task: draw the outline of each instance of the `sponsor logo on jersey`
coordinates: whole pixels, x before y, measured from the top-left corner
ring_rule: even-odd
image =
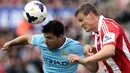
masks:
[[[69,51],[63,50],[61,53],[62,56],[67,57],[68,57],[69,53],[67,52]]]
[[[66,61],[51,59],[51,58],[44,57],[44,64],[45,64],[51,67],[63,68],[69,65],[70,64],[67,59]]]
[[[103,40],[103,44],[110,43],[110,42],[114,42],[115,40],[115,34],[111,32],[112,33],[106,33],[104,36]]]

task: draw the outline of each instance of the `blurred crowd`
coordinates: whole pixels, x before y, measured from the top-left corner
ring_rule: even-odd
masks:
[[[102,14],[106,17],[112,18],[122,25],[122,26],[125,30],[128,37],[130,39],[130,16],[130,1],[128,0],[39,0],[42,2],[47,6],[48,12],[48,16],[46,20],[41,24],[37,25],[32,25],[25,21],[22,17],[22,10],[21,13],[16,13],[15,17],[16,16],[20,16],[21,14],[21,17],[19,17],[19,20],[12,20],[15,22],[11,23],[11,20],[8,20],[4,18],[0,18],[0,47],[1,49],[4,44],[4,43],[21,35],[26,34],[30,34],[41,33],[41,26],[48,22],[50,20],[56,19],[64,23],[65,29],[65,36],[66,36],[79,41],[84,45],[90,43],[88,44],[92,44],[91,37],[90,33],[86,33],[86,32],[82,30],[75,18],[74,15],[75,8],[81,3],[85,1],[91,2],[92,3],[97,6],[98,9],[100,14]],[[24,46],[21,45],[17,46],[11,47],[14,48],[6,52],[2,51],[0,51],[0,73],[43,73],[42,66],[43,64],[42,59],[43,59],[38,48],[33,46],[28,45]],[[19,7],[23,9],[24,5],[28,2],[33,0],[0,0],[0,12],[3,8],[8,7]],[[87,70],[80,66],[77,73],[86,73]],[[97,72],[99,73],[103,73],[103,70],[101,69]],[[6,15],[2,17],[6,17],[11,18],[5,14]],[[2,15],[1,11],[0,14],[1,15]],[[102,67],[103,65],[99,66]]]

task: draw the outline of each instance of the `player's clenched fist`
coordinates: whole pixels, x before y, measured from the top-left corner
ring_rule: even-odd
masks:
[[[84,48],[84,53],[86,56],[90,56],[96,53],[96,48],[92,45],[86,45]]]

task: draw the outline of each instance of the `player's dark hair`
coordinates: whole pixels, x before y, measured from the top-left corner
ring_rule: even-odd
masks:
[[[64,25],[60,22],[56,20],[51,20],[53,21],[49,21],[45,26],[43,26],[42,32],[45,33],[51,33],[58,37],[59,36],[64,34]]]
[[[97,11],[95,6],[93,4],[86,2],[83,3],[76,8],[75,15],[76,16],[80,13],[84,13],[82,14],[87,15],[91,12],[89,11],[93,12],[97,17],[99,15]]]

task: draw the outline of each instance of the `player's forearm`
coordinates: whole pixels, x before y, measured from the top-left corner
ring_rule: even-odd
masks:
[[[98,63],[99,62],[86,62],[86,60],[85,59],[81,59],[77,61],[79,62],[77,63],[83,64],[81,65],[85,65],[83,66],[88,69],[90,72],[95,73],[97,72],[99,68]]]
[[[11,46],[19,45],[23,45],[28,44],[28,36],[27,35],[23,35],[23,36],[18,37],[10,41],[9,41]]]
[[[99,51],[99,52],[92,56],[88,57],[85,59],[83,59],[87,62],[96,62],[104,60],[110,57],[115,55],[115,46],[113,45],[109,45],[107,46],[103,47],[105,48],[101,48],[103,49]]]
[[[93,62],[89,63],[86,63],[84,66],[92,73],[96,73],[98,71],[99,67],[98,62]]]
[[[95,45],[91,45],[92,47],[92,48],[96,49]]]

